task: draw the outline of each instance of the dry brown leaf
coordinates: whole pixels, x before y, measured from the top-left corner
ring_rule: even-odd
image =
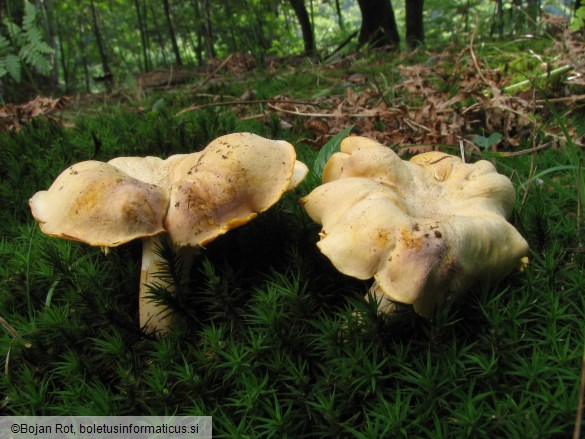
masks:
[[[60,118],[55,117],[55,113],[61,112],[67,107],[71,100],[67,97],[63,97],[58,99],[47,98],[38,96],[38,97],[26,103],[19,105],[7,104],[0,108],[0,131],[19,131],[22,127],[22,125],[29,122],[34,118],[42,115],[47,117],[51,121],[64,126],[71,126],[71,121],[67,124]]]
[[[310,131],[317,134],[324,135],[329,133],[330,129],[329,125],[325,121],[315,118],[311,118],[304,123],[303,126],[305,130]]]

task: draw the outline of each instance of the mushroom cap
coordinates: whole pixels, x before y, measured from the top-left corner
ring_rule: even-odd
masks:
[[[306,166],[297,160],[294,148],[289,142],[271,140],[249,133],[237,133],[220,137],[209,144],[204,150],[195,153],[174,155],[165,160],[155,157],[122,157],[113,159],[108,162],[88,161],[71,166],[58,177],[48,191],[37,192],[29,201],[33,215],[40,223],[42,231],[48,234],[106,247],[116,246],[136,238],[151,236],[166,231],[176,246],[204,245],[223,233],[247,222],[276,203],[285,191],[294,188],[306,175]]]
[[[175,161],[170,172],[171,190],[169,211],[165,219],[165,227],[174,243],[179,246],[192,245],[202,246],[230,230],[246,223],[276,203],[292,183],[296,160],[296,154],[294,148],[289,142],[266,139],[250,133],[234,133],[219,138],[211,142],[201,153],[188,155],[179,161]]]
[[[429,317],[436,306],[462,293],[475,283],[500,280],[515,268],[528,251],[528,244],[505,218],[513,211],[515,191],[509,179],[497,173],[493,165],[487,160],[465,165],[458,157],[439,152],[430,152],[415,156],[409,162],[401,160],[393,151],[374,141],[357,136],[345,138],[340,145],[341,152],[332,155],[324,170],[323,183],[300,201],[311,219],[323,225],[318,247],[342,273],[361,279],[375,278],[377,290],[392,300],[414,305],[416,312]]]
[[[75,240],[82,241],[95,246],[114,247],[139,237],[152,236],[164,231],[163,221],[169,202],[168,192],[154,185],[139,181],[113,166],[99,161],[84,161],[71,166],[61,173],[47,191],[37,192],[29,202],[33,215],[40,224],[41,230],[48,235]]]

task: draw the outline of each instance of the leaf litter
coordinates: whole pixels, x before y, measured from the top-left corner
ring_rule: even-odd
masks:
[[[271,115],[278,114],[282,128],[299,127],[298,121],[309,136],[301,139],[316,149],[320,148],[333,136],[353,124],[353,133],[369,137],[393,147],[402,155],[443,148],[454,149],[463,141],[466,151],[508,151],[520,147],[527,138],[535,149],[552,138],[552,146],[563,142],[563,134],[558,127],[545,123],[548,113],[546,103],[562,106],[565,114],[578,110],[578,103],[585,101],[585,45],[576,32],[561,31],[546,55],[557,65],[571,66],[571,71],[555,83],[534,84],[526,90],[515,94],[504,93],[512,74],[492,67],[475,52],[472,34],[470,44],[464,49],[449,47],[440,53],[429,53],[424,63],[406,65],[406,54],[396,70],[388,74],[385,57],[360,59],[360,55],[353,54],[342,59],[317,65],[298,62],[295,68],[284,59],[269,59],[264,75],[288,74],[299,75],[306,68],[317,71],[317,86],[324,91],[311,98],[296,98],[291,91],[262,101],[252,95],[222,102],[222,97],[207,93],[212,102],[208,104],[194,104],[180,111],[176,115],[210,106],[220,105],[232,108],[243,119],[259,118],[269,123]],[[71,98],[52,99],[39,96],[30,102],[20,105],[7,104],[0,108],[0,131],[21,129],[22,125],[41,115],[56,123],[66,126],[70,124],[57,115],[69,106]],[[202,79],[183,86],[199,92],[212,90],[233,80],[238,82],[254,76],[255,63],[244,55],[235,52],[222,61],[209,62]],[[147,88],[174,85],[175,80],[202,77],[182,70],[166,73],[157,71],[141,78],[140,94]],[[581,145],[583,133],[568,126],[576,144]],[[253,114],[258,105],[262,106],[262,114]],[[492,139],[486,149],[485,142],[477,139]],[[374,68],[383,71],[387,73],[374,73]]]
[[[585,64],[583,57],[585,46],[576,33],[564,32],[559,40],[546,53],[549,63],[542,62],[547,73],[554,72],[552,65],[567,66],[557,78],[549,74],[545,82],[535,79],[532,71],[526,73],[529,87],[514,94],[505,92],[510,83],[512,74],[504,68],[493,68],[476,53],[472,40],[463,50],[450,47],[438,54],[429,54],[427,61],[419,64],[398,66],[398,79],[389,85],[384,74],[373,74],[373,68],[383,69],[385,61],[367,61],[372,72],[356,72],[346,66],[360,66],[360,59],[354,54],[340,62],[321,65],[320,78],[334,84],[330,93],[321,94],[312,99],[302,100],[290,93],[277,95],[265,101],[229,102],[242,118],[262,118],[267,122],[273,113],[281,117],[281,127],[299,126],[294,123],[300,119],[303,129],[311,135],[301,140],[318,149],[334,135],[350,125],[354,126],[353,132],[392,146],[401,153],[416,153],[445,147],[456,148],[462,141],[467,151],[509,151],[528,144],[527,152],[540,149],[546,145],[559,146],[565,139],[561,129],[546,121],[553,119],[547,109],[547,102],[561,107],[567,116],[579,109],[577,104],[585,101]],[[569,127],[574,142],[582,147],[582,133]],[[251,104],[264,104],[262,114],[250,114]],[[476,143],[476,139],[491,139],[487,147],[484,142]],[[200,109],[206,105],[195,105],[189,109]],[[221,98],[217,99],[212,105],[221,105]],[[539,61],[544,57],[533,54]],[[303,74],[296,69],[293,74]]]
[[[67,126],[73,126],[70,122],[64,120],[60,115],[68,106],[71,101],[69,97],[63,97],[56,99],[38,96],[34,99],[21,105],[7,104],[0,107],[0,131],[20,131],[24,124],[29,123],[33,119],[40,116],[44,116],[51,121],[60,125]]]
[[[303,117],[308,120],[302,126],[315,134],[315,144],[322,146],[330,135],[338,132],[350,124],[355,125],[354,133],[370,137],[384,144],[391,145],[403,153],[418,153],[447,146],[455,147],[462,140],[467,149],[477,150],[479,146],[475,141],[478,137],[493,139],[488,148],[493,151],[509,150],[519,147],[523,140],[535,137],[538,142],[545,143],[545,137],[552,137],[557,143],[563,139],[560,130],[543,122],[547,114],[546,98],[557,104],[565,104],[566,110],[571,111],[571,104],[585,100],[584,95],[571,95],[568,85],[551,93],[550,88],[536,89],[514,95],[502,92],[510,80],[499,70],[486,67],[478,69],[470,55],[471,48],[467,48],[458,54],[453,53],[451,49],[432,57],[425,64],[403,65],[398,66],[400,77],[398,83],[392,85],[392,94],[400,96],[390,101],[384,97],[388,93],[376,86],[371,76],[354,88],[350,77],[344,94],[318,100],[319,108],[309,104],[302,105],[286,103],[292,96],[279,96],[267,106],[268,110],[276,112],[290,123],[292,117]],[[572,71],[574,78],[583,78],[583,66],[574,64]],[[329,111],[321,111],[322,107],[328,107]],[[580,142],[576,134],[573,139]]]

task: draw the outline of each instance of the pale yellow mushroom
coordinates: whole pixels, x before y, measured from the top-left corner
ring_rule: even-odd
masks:
[[[474,284],[497,281],[525,263],[529,245],[507,220],[514,206],[515,192],[510,179],[497,173],[492,163],[485,161],[465,165],[459,158],[440,152],[431,152],[418,155],[407,161],[401,160],[392,150],[372,140],[355,136],[344,139],[340,146],[341,152],[332,155],[324,170],[323,183],[300,201],[311,219],[323,226],[318,247],[342,273],[361,279],[375,278],[371,292],[381,303],[381,309],[391,310],[393,301],[412,305],[419,314],[430,317],[436,307],[459,296]]]
[[[53,236],[80,241],[105,248],[118,246],[136,238],[143,238],[143,251],[139,306],[141,327],[150,333],[163,333],[168,331],[173,315],[148,297],[149,285],[155,284],[173,292],[174,286],[158,275],[164,262],[155,250],[162,245],[162,239],[167,236],[174,249],[185,261],[184,268],[188,269],[195,248],[201,247],[230,230],[246,223],[278,201],[284,192],[294,189],[303,179],[308,171],[305,165],[297,160],[293,146],[287,142],[269,140],[250,133],[235,133],[215,139],[201,152],[171,156],[165,160],[155,157],[119,157],[108,162],[88,161],[71,166],[58,177],[48,190],[36,193],[30,200],[32,213],[44,233]]]

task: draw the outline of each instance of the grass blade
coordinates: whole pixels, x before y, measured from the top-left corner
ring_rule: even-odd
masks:
[[[315,160],[313,167],[313,172],[315,176],[317,176],[320,181],[326,163],[331,155],[335,152],[339,151],[339,146],[341,142],[350,132],[353,128],[353,124],[343,130],[339,133],[331,138],[321,149]]]

